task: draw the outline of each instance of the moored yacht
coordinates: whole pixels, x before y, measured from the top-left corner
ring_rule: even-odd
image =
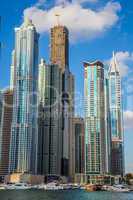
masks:
[[[16,183],[14,184],[9,184],[5,186],[5,189],[12,190],[22,190],[31,189],[31,186],[26,183]]]
[[[123,185],[115,185],[113,186],[112,187],[112,191],[119,192],[130,192],[130,189]]]
[[[5,190],[5,185],[0,185],[0,190]]]
[[[117,192],[130,192],[130,189],[127,187],[123,185],[115,185],[111,186],[105,185],[102,187],[102,190],[106,191]]]

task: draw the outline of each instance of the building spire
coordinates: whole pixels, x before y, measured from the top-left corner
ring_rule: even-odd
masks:
[[[46,63],[44,59],[42,57],[41,60],[40,64],[43,65]]]
[[[33,20],[29,19],[26,15],[24,18],[24,21],[23,25],[24,27],[33,26],[32,21]]]
[[[109,72],[111,73],[112,72],[119,72],[117,59],[116,58],[115,52],[113,51],[112,55],[113,53],[112,58],[112,60],[111,60]]]

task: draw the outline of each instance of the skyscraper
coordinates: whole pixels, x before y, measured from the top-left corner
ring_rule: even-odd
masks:
[[[38,78],[38,42],[39,36],[36,31],[35,27],[29,19],[25,18],[23,24],[19,28],[15,28],[16,37],[15,40],[15,60],[16,64],[15,69],[15,80],[16,80],[14,92],[14,98],[13,117],[11,134],[10,157],[10,161],[9,172],[11,173],[15,172],[28,173],[36,173],[37,167],[37,144],[38,138],[37,113],[38,115],[37,108],[37,100]]]
[[[105,122],[106,142],[107,146],[106,144],[106,171],[109,173],[111,173],[111,131],[110,116],[109,100],[109,87],[108,74],[108,70],[105,69]]]
[[[106,150],[105,121],[105,114],[104,93],[104,64],[99,61],[95,61],[97,62],[84,62],[84,84],[85,106],[85,173],[88,175],[93,176],[103,174],[106,172],[106,153],[105,148]]]
[[[69,122],[69,127],[68,125],[69,129],[68,128],[69,132],[69,140],[68,144],[69,148],[69,175],[73,180],[75,173],[75,163],[74,165],[75,159],[74,161],[75,157],[75,135],[73,131],[73,121],[75,109],[75,103],[74,98],[75,98],[74,94],[75,96],[74,90],[75,92],[75,79],[74,75],[70,72],[69,71],[68,82],[67,80],[68,87],[67,94],[68,92],[69,102],[68,110]]]
[[[74,131],[73,129],[75,136],[75,173],[77,174],[84,173],[84,119],[80,117],[75,117],[73,120],[73,125]]]
[[[60,69],[58,65],[46,65],[45,68],[45,82],[43,87],[45,90],[44,99],[45,97],[45,104],[43,108],[43,115],[41,124],[41,132],[39,132],[39,141],[38,139],[39,145],[39,156],[40,158],[38,163],[38,167],[39,173],[52,176],[55,175],[61,175],[61,170],[62,150],[62,102],[61,98],[62,92],[62,74]]]
[[[15,68],[16,64],[15,57],[15,50],[13,50],[12,53],[12,61],[10,69],[10,89],[13,89],[15,85]]]
[[[12,120],[13,102],[13,91],[8,89],[4,91],[3,92],[2,110],[2,113],[0,127],[0,176],[4,176],[8,174],[9,160],[10,141],[11,137],[11,126]]]
[[[74,109],[74,86],[75,88],[74,81],[74,77],[72,73],[70,72],[68,68],[67,67],[63,75],[63,81],[62,86],[63,84],[63,88],[62,93],[63,91],[62,100],[62,114],[63,122],[62,126],[63,134],[63,147],[62,166],[62,175],[71,177],[72,179],[74,178],[75,168],[74,161],[75,157],[74,146],[75,142],[74,144],[75,137],[74,139],[73,125]]]
[[[113,57],[111,63],[108,75],[109,83],[109,104],[110,112],[111,136],[111,143],[112,141],[111,147],[112,145],[111,152],[111,173],[115,175],[123,175],[124,171],[124,150],[123,131],[123,117],[122,102],[121,85],[121,81],[120,72],[118,68],[118,64],[116,60],[115,54],[113,52]]]
[[[44,158],[44,150],[45,146],[44,135],[45,135],[44,128],[44,113],[45,101],[45,97],[46,81],[46,64],[44,60],[45,59],[41,59],[41,61],[39,65],[38,83],[38,93],[39,91],[38,102],[39,105],[38,110],[38,166],[37,168],[38,174],[43,174],[45,173],[44,168],[45,170],[45,164],[46,162]]]
[[[68,68],[69,66],[69,33],[67,28],[63,26],[59,25],[54,27],[51,30],[51,63],[54,64],[58,64],[62,71],[63,73],[66,67]]]
[[[62,117],[62,124],[61,128],[62,136],[62,155],[61,174],[65,176],[69,176],[72,177],[74,171],[74,167],[72,163],[73,161],[73,156],[71,155],[74,155],[73,146],[72,144],[74,139],[73,136],[72,127],[73,129],[72,122],[74,114],[74,77],[70,71],[69,68],[69,32],[67,28],[58,24],[58,25],[53,27],[51,30],[51,63],[54,64],[58,65],[61,71],[62,77],[62,82],[60,82],[62,86],[62,106],[61,110],[62,114],[61,119]]]

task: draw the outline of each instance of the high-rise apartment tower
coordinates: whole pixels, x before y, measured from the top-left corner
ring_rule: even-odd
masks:
[[[28,173],[36,173],[37,169],[37,154],[38,132],[38,125],[37,121],[38,117],[37,101],[38,81],[38,42],[39,36],[36,31],[35,27],[29,19],[25,18],[24,22],[19,28],[15,28],[16,37],[15,40],[15,73],[14,77],[15,81],[14,98],[13,117],[11,134],[10,157],[10,161],[9,172],[11,173],[15,172]]]
[[[119,69],[115,54],[113,52],[113,57],[111,63],[108,75],[109,83],[109,104],[110,114],[111,134],[111,173],[115,175],[123,175],[124,173],[124,147],[123,128],[123,115],[122,102],[121,83],[121,78]]]
[[[84,84],[85,106],[85,171],[86,175],[95,176],[104,174],[106,171],[106,142],[105,121],[105,114],[104,93],[104,64],[99,61],[95,61],[97,62],[84,62]]]

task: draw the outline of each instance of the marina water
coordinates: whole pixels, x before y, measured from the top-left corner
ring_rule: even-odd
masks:
[[[1,191],[0,192],[0,200],[133,200],[133,192],[127,193],[108,192],[88,192],[80,190],[76,190],[58,191],[53,191],[35,190],[27,190],[23,191],[19,190],[14,190],[10,191],[5,190]]]

